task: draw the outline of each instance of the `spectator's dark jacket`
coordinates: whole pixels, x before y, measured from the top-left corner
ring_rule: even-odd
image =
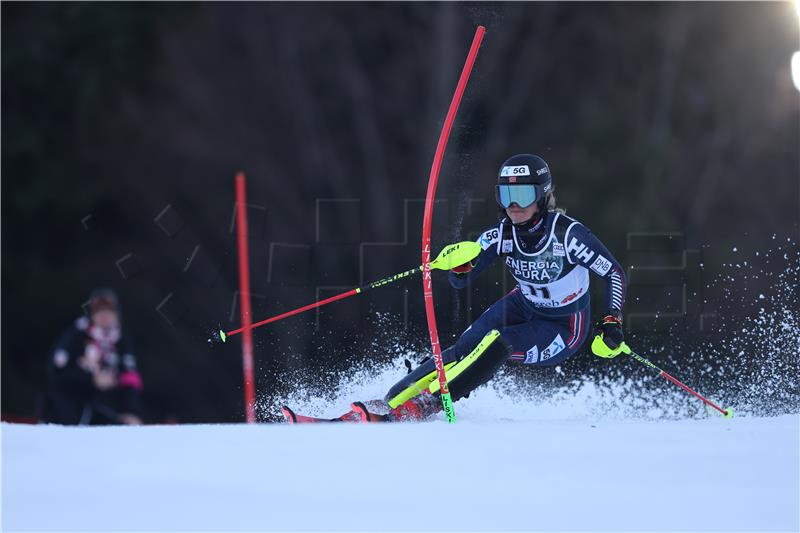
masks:
[[[127,413],[142,417],[141,395],[142,380],[137,368],[135,357],[124,334],[115,341],[97,341],[90,334],[91,321],[82,316],[71,326],[64,331],[54,346],[48,361],[48,390],[45,401],[43,417],[46,422],[65,424],[83,424],[116,423],[116,414]],[[110,369],[117,375],[117,386],[103,392],[95,387],[92,368]]]

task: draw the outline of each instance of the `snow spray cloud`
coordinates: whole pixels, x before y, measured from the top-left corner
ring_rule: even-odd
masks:
[[[800,313],[800,247],[791,237],[781,242],[773,235],[773,245],[768,251],[755,251],[747,257],[734,247],[735,260],[723,264],[723,272],[713,281],[722,288],[724,299],[719,305],[718,329],[724,333],[719,341],[700,344],[696,355],[701,368],[714,377],[721,390],[721,398],[740,412],[755,415],[775,415],[800,412]]]
[[[743,256],[722,265],[709,285],[722,294],[721,302],[711,302],[718,309],[715,339],[685,339],[680,335],[671,335],[669,344],[637,338],[634,349],[703,394],[736,411],[736,416],[769,416],[800,412],[800,294],[800,255],[797,244],[790,239],[765,252],[756,250],[748,260],[738,249],[732,252]],[[642,365],[622,355],[611,361],[592,357],[587,348],[560,367],[530,367],[523,365],[506,365],[491,382],[457,404],[459,421],[490,420],[584,419],[588,421],[626,418],[651,420],[697,418],[709,416],[702,403]],[[259,415],[262,420],[275,420],[281,404],[289,404],[305,415],[335,417],[348,410],[351,401],[382,398],[391,386],[406,373],[405,359],[416,363],[427,355],[424,340],[411,340],[394,318],[383,315],[375,317],[383,325],[388,341],[374,343],[374,351],[354,360],[347,370],[313,374],[302,368],[279,377],[280,387],[259,399]],[[764,289],[742,290],[743,286]],[[679,353],[689,357],[673,357]]]

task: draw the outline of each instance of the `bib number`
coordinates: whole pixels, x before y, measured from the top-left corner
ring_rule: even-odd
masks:
[[[545,287],[538,287],[530,286],[532,291],[537,298],[548,300],[551,298],[549,290]]]

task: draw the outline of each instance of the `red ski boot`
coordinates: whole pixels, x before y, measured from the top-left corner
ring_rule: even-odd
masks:
[[[379,410],[379,406],[370,404],[369,409],[366,404],[362,402],[355,402],[351,404],[352,412],[360,414],[362,422],[397,422],[420,421],[426,420],[441,410],[441,403],[439,397],[434,395],[425,390],[423,393],[409,400],[385,414],[378,414],[373,411]],[[386,402],[381,402],[384,407]]]

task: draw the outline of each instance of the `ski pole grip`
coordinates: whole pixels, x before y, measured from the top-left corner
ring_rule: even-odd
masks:
[[[430,268],[447,271],[470,262],[477,258],[483,248],[477,242],[471,241],[463,241],[446,246],[430,264]]]
[[[613,348],[607,345],[603,338],[603,333],[596,335],[591,344],[591,349],[594,355],[604,358],[613,358],[622,353],[631,354],[631,349],[627,346],[625,342],[620,343],[617,347]]]

